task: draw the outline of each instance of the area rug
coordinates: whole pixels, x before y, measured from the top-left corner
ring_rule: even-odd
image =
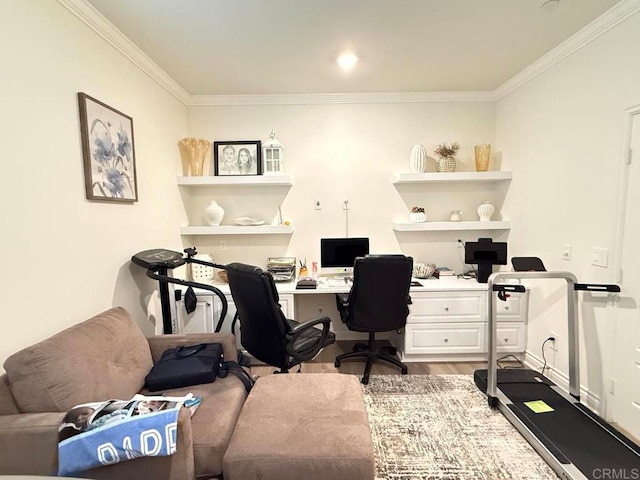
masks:
[[[368,386],[363,386],[376,456],[376,480],[454,479],[459,480],[481,479],[494,480],[528,480],[559,479],[553,471],[500,412],[489,408],[485,396],[476,388],[471,375],[371,375]]]

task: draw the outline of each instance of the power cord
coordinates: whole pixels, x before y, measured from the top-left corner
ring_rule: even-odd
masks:
[[[555,337],[551,336],[550,336],[542,343],[541,347],[542,355],[544,362],[541,373],[543,374],[541,375],[545,375],[545,369],[549,368],[550,369],[552,367],[547,367],[547,360],[545,356],[545,352],[544,348],[546,343],[551,341],[555,341]]]
[[[516,357],[515,355],[510,354],[502,357],[498,359],[497,360],[496,362],[499,368],[504,369],[510,369],[525,368],[524,365],[521,360]],[[518,366],[504,366],[500,365],[500,361],[503,361],[511,357],[514,361],[518,363]]]
[[[464,267],[469,268],[472,270],[464,273],[459,277],[466,278],[477,278],[477,273],[473,265],[466,264],[462,255],[462,250],[463,252],[466,247],[465,243],[462,239],[457,239],[457,242],[461,244],[463,248],[459,250],[459,258]]]

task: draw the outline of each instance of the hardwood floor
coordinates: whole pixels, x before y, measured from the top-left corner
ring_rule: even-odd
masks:
[[[364,360],[348,360],[341,362],[340,368],[335,368],[334,363],[335,357],[340,354],[352,351],[353,345],[357,342],[351,341],[339,341],[324,349],[313,361],[303,363],[301,371],[305,373],[343,373],[363,375],[365,364]],[[435,374],[471,374],[477,369],[486,368],[486,363],[479,362],[441,363],[413,362],[407,362],[408,374],[418,374],[422,375]],[[397,368],[382,362],[375,362],[372,368],[371,375],[398,375],[401,371]],[[262,376],[272,374],[275,369],[269,366],[261,365],[251,365],[250,370],[252,376]],[[297,367],[291,371],[297,371]]]

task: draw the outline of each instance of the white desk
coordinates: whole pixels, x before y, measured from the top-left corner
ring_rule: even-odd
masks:
[[[417,280],[422,286],[412,286],[410,290],[412,302],[406,328],[400,335],[392,331],[388,336],[380,335],[381,339],[387,338],[396,346],[403,361],[466,361],[485,360],[487,348],[487,316],[486,309],[487,285],[472,280],[454,278]],[[367,334],[349,331],[340,320],[335,304],[335,293],[349,293],[350,285],[339,286],[329,285],[320,281],[317,289],[295,289],[295,282],[276,283],[284,316],[302,321],[322,315],[332,318],[332,328],[338,340],[366,340]],[[526,347],[526,320],[528,308],[528,292],[524,294],[512,294],[508,301],[497,303],[499,324],[498,331],[499,351],[506,353],[523,353]],[[211,332],[220,314],[220,302],[210,291],[195,289],[198,299],[196,311],[186,315],[183,302],[176,303],[179,330],[185,333]],[[235,309],[228,284],[211,282],[225,294],[228,302],[228,311],[221,331],[230,331]]]

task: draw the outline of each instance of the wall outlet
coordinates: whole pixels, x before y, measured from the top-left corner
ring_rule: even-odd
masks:
[[[549,342],[549,348],[557,352],[558,350],[559,339],[559,335],[555,332],[554,331],[550,331],[548,337],[552,337],[555,339],[550,341]]]
[[[318,314],[322,314],[323,312],[323,305],[317,305],[317,308],[316,309]]]
[[[220,250],[222,251],[226,251],[227,249],[227,242],[225,240],[221,240],[220,243]]]
[[[592,265],[603,267],[607,267],[608,263],[608,249],[595,247],[592,250]]]

